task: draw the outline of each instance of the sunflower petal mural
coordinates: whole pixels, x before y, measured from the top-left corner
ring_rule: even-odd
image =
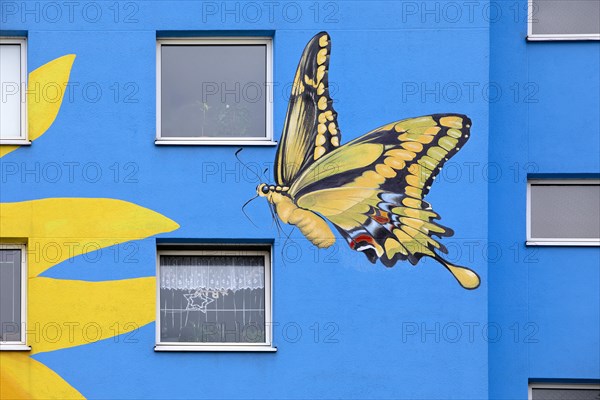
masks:
[[[51,336],[52,340],[28,337],[31,351],[0,351],[0,399],[80,399],[85,397],[56,373],[32,357],[32,355],[81,345],[112,337],[118,333],[110,327],[117,323],[121,328],[119,335],[155,321],[155,277],[148,277],[94,282],[40,277],[43,272],[68,259],[117,244],[143,239],[178,229],[179,225],[170,219],[152,210],[126,201],[107,198],[47,198],[20,202],[0,203],[0,238],[2,242],[26,242],[28,250],[27,275],[27,326],[68,328],[66,332]],[[50,102],[39,98],[28,102],[29,140],[35,140],[45,133],[55,120],[62,102],[62,98]],[[42,85],[52,82],[63,82],[67,85],[75,55],[66,55],[50,62],[30,73],[28,85]],[[17,150],[19,146],[0,146],[0,157]],[[46,257],[38,251],[51,246],[55,252],[54,257]],[[93,335],[84,331],[91,323],[95,330]]]
[[[56,118],[61,107],[73,64],[76,57],[73,53],[58,58],[49,62],[33,71],[29,74],[27,100],[28,126],[28,136],[29,140],[34,141],[44,134],[50,127]],[[57,87],[57,96],[50,99],[44,96],[40,96],[41,88],[50,87]],[[16,145],[4,145],[0,147],[0,158],[16,150],[20,147]]]

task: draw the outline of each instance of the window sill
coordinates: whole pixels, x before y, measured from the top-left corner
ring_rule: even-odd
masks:
[[[277,348],[267,345],[192,345],[156,345],[153,350],[157,352],[170,351],[183,352],[181,351],[202,352],[277,352]]]
[[[23,139],[0,139],[0,146],[5,145],[15,145],[28,146],[32,144],[33,143],[29,140]]]
[[[23,344],[0,344],[0,351],[31,351],[31,347]]]
[[[589,247],[596,247],[600,246],[600,240],[592,240],[594,239],[587,240],[581,239],[577,240],[571,239],[562,239],[554,240],[542,239],[536,240],[532,239],[526,241],[526,246],[558,246]]]
[[[278,142],[267,140],[234,140],[236,141],[228,140],[173,140],[157,139],[155,141],[155,145],[176,146],[180,145],[183,146],[252,146],[276,146]]]
[[[549,34],[536,34],[526,36],[526,40],[534,42],[535,41],[596,41],[600,40],[600,35],[594,34],[576,34],[570,35],[562,34],[564,35],[556,34],[557,35]]]

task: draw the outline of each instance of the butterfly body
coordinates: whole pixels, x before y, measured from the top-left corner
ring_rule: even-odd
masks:
[[[297,226],[303,235],[316,246],[322,248],[331,246],[336,240],[327,220],[342,234],[351,249],[364,253],[371,262],[381,261],[390,268],[399,260],[407,260],[414,265],[424,256],[431,257],[446,267],[464,288],[473,289],[479,286],[479,276],[468,268],[453,265],[442,258],[437,252],[447,253],[447,249],[436,238],[453,235],[453,231],[437,222],[440,217],[424,199],[444,163],[461,149],[470,136],[471,120],[463,114],[436,114],[402,120],[378,128],[342,146],[337,117],[328,89],[328,72],[330,49],[329,35],[322,31],[309,41],[301,58],[295,77],[282,137],[275,160],[275,185],[260,184],[256,192],[271,203],[282,222]]]
[[[275,208],[277,216],[285,223],[297,226],[305,237],[311,241],[316,246],[320,248],[327,248],[334,244],[335,240],[335,236],[325,221],[315,213],[297,206],[292,198],[286,192],[280,191],[276,191],[276,188],[270,187],[265,184],[261,184],[257,189],[259,196],[265,197]]]

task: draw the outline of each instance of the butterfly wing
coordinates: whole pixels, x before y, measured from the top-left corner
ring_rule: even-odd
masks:
[[[387,266],[392,266],[399,260],[408,260],[414,265],[424,256],[432,257],[446,266],[463,286],[471,289],[479,286],[479,279],[475,273],[465,268],[452,265],[441,258],[435,250],[447,253],[447,249],[435,238],[454,235],[452,230],[436,222],[440,217],[424,199],[441,168],[468,140],[471,124],[469,118],[463,115],[439,114],[400,121],[377,129],[329,153],[318,160],[302,173],[290,188],[290,194],[299,207],[315,212],[332,222],[346,239],[352,249],[363,252],[372,263],[379,259]]]
[[[288,106],[282,137],[276,155],[274,168],[276,183],[281,186],[289,186],[299,174],[311,164],[333,149],[339,146],[340,140],[340,135],[337,123],[337,114],[333,108],[331,99],[329,95],[328,78],[329,61],[331,46],[329,35],[325,32],[321,32],[311,39],[304,50],[297,69]]]

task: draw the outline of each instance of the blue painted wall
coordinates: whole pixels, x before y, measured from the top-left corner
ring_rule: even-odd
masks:
[[[65,7],[59,19],[43,3],[16,3],[16,14],[3,9],[2,29],[27,31],[30,70],[69,52],[78,55],[71,74],[72,97],[66,99],[51,129],[31,146],[4,156],[1,163],[16,163],[20,172],[56,163],[78,163],[73,180],[64,166],[62,179],[54,183],[41,174],[2,176],[1,202],[53,197],[108,197],[127,200],[152,209],[178,222],[181,228],[162,237],[171,239],[228,240],[255,238],[274,241],[274,342],[277,354],[154,353],[154,324],[141,327],[133,337],[126,335],[70,349],[36,355],[88,398],[388,398],[525,399],[528,378],[600,378],[598,350],[598,249],[525,249],[525,192],[528,163],[535,163],[538,172],[598,172],[598,43],[526,44],[524,15],[518,23],[509,17],[490,22],[490,3],[356,1],[348,2],[280,2],[276,7],[260,2],[150,2],[117,2],[118,16],[112,3],[83,3],[70,14]],[[330,81],[344,143],[374,128],[399,119],[440,112],[460,112],[473,119],[472,138],[442,172],[427,199],[456,235],[444,241],[454,262],[474,268],[482,278],[481,288],[467,292],[437,263],[424,259],[416,268],[402,262],[392,269],[368,263],[363,255],[350,250],[341,239],[333,249],[317,251],[296,231],[286,245],[272,225],[267,205],[256,200],[247,209],[258,230],[242,214],[241,205],[254,195],[258,181],[233,158],[237,147],[155,146],[156,41],[157,31],[231,32],[274,36],[274,127],[278,140],[287,108],[287,91],[305,43],[320,30],[328,30],[332,39]],[[137,242],[134,262],[115,261],[106,250],[100,262],[91,263],[81,256],[46,271],[45,276],[88,281],[155,275],[156,239]],[[250,147],[241,152],[245,162],[265,168],[273,165],[275,147]],[[529,81],[538,84],[537,103],[523,102]],[[516,102],[511,87],[515,82],[520,91]],[[97,181],[92,174],[98,167],[103,176]],[[509,5],[500,2],[506,15],[510,15]],[[295,339],[295,327],[303,333]]]
[[[490,25],[490,79],[503,85],[506,95],[490,106],[490,162],[496,163],[504,170],[503,179],[489,184],[489,240],[506,250],[504,258],[489,264],[489,320],[508,328],[505,339],[489,345],[490,398],[503,399],[527,398],[527,381],[571,379],[577,381],[600,379],[600,267],[600,252],[598,248],[554,247],[525,247],[526,197],[526,182],[528,174],[572,174],[578,176],[600,172],[600,42],[526,42],[526,0],[514,2],[497,2],[503,16]],[[515,98],[516,88],[521,91]]]

